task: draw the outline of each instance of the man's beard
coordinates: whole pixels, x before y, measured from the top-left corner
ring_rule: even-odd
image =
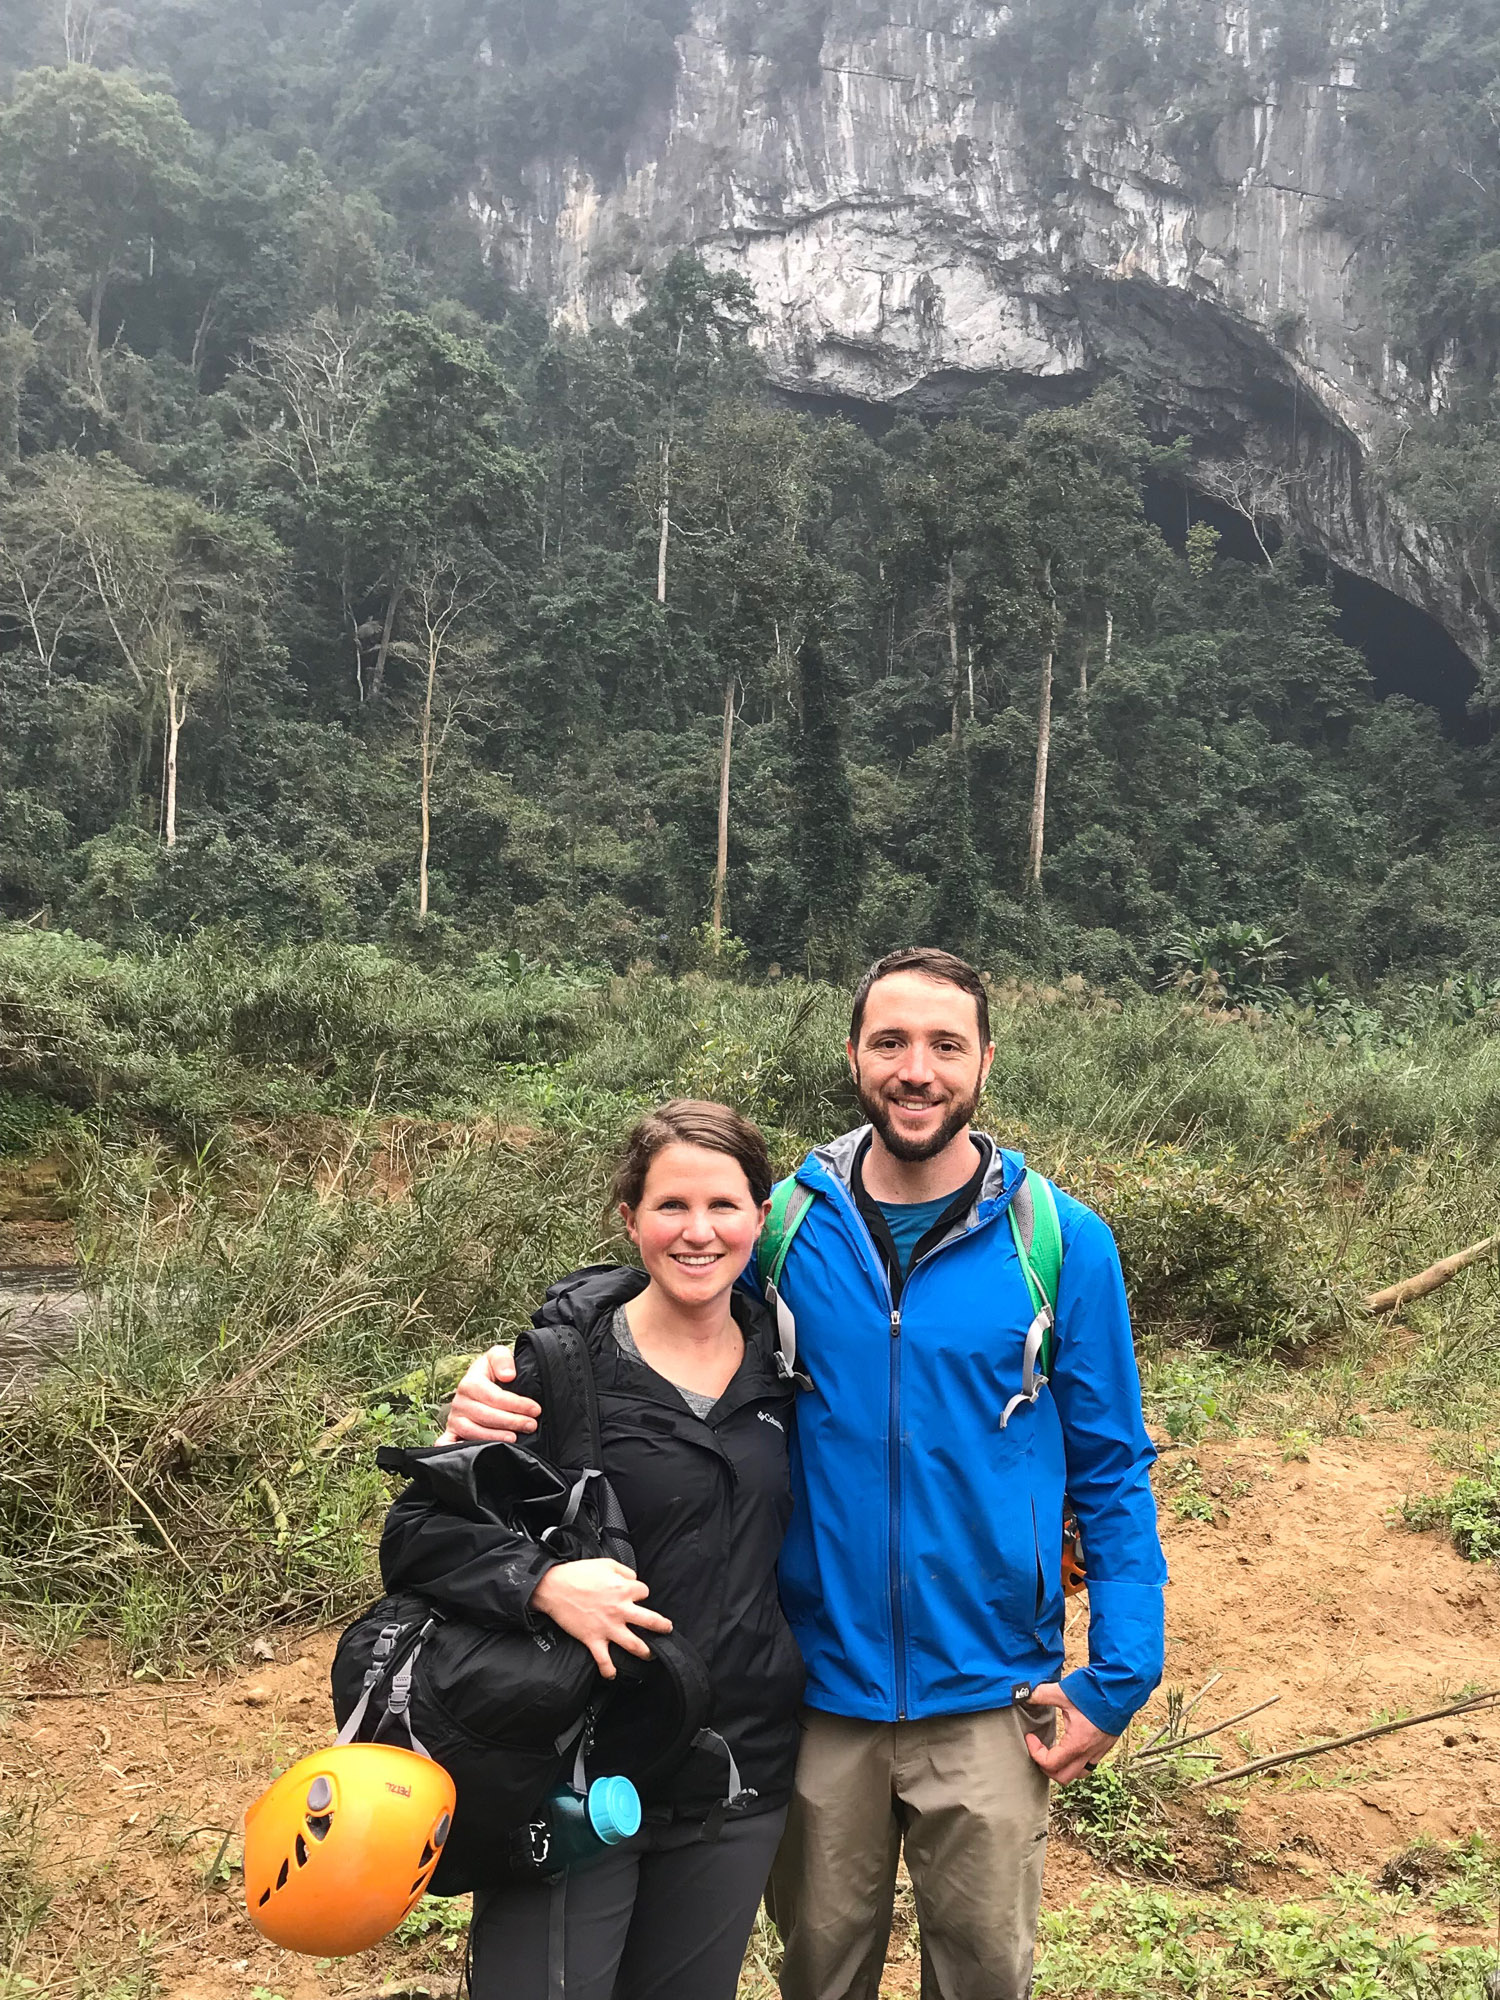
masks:
[[[902,1137],[894,1128],[886,1100],[865,1093],[857,1068],[854,1079],[857,1100],[866,1117],[879,1134],[888,1151],[896,1158],[907,1163],[918,1163],[935,1157],[942,1152],[973,1118],[978,1106],[982,1082],[977,1083],[972,1094],[954,1103],[934,1134],[928,1139],[915,1141]]]

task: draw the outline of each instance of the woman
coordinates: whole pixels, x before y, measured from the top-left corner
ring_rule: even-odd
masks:
[[[775,1329],[761,1304],[736,1287],[768,1211],[772,1174],[762,1134],[729,1107],[678,1099],[642,1120],[627,1139],[613,1194],[644,1268],[591,1266],[552,1286],[536,1322],[572,1324],[586,1341],[599,1392],[604,1467],[625,1515],[640,1575],[610,1560],[540,1563],[515,1581],[517,1618],[541,1614],[588,1646],[606,1679],[616,1675],[609,1647],[649,1657],[649,1634],[673,1629],[699,1651],[713,1687],[711,1724],[733,1752],[742,1788],[737,1804],[723,1812],[724,1772],[684,1766],[647,1799],[642,1834],[568,1878],[560,1900],[545,1883],[505,1882],[476,1894],[471,1940],[474,2000],[544,2000],[549,1991],[549,1932],[560,1910],[568,2000],[732,2000],[750,1930],[784,1821],[795,1761],[802,1666],[778,1602],[776,1564],[790,1509],[786,1443],[794,1388],[777,1372]],[[389,1533],[381,1554],[388,1588],[424,1585],[420,1549],[403,1550]],[[534,1397],[539,1388],[522,1345],[515,1388]]]

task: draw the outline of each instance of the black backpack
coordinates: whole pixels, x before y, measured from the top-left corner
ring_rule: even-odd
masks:
[[[649,1662],[616,1650],[617,1681],[603,1681],[587,1648],[543,1618],[531,1629],[489,1626],[449,1613],[425,1594],[406,1592],[381,1598],[343,1633],[332,1668],[333,1703],[342,1741],[396,1741],[432,1758],[450,1772],[458,1795],[453,1825],[429,1889],[448,1896],[493,1883],[526,1864],[527,1842],[507,1838],[525,1828],[571,1766],[575,1790],[594,1775],[621,1773],[645,1793],[696,1752],[718,1752],[728,1761],[730,1797],[739,1794],[739,1777],[723,1740],[705,1727],[711,1699],[707,1672],[692,1646],[673,1634],[652,1636]],[[603,1474],[596,1384],[587,1349],[574,1329],[556,1325],[524,1334],[540,1367],[547,1455],[507,1443],[379,1450],[379,1466],[410,1479],[420,1505],[442,1515],[522,1529],[567,1561],[607,1555],[634,1568],[633,1554],[617,1499]]]

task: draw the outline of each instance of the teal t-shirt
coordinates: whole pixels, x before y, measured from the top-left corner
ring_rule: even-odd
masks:
[[[903,1280],[908,1272],[916,1246],[954,1201],[954,1194],[950,1193],[924,1203],[902,1204],[881,1201],[876,1204],[887,1225],[898,1257]]]

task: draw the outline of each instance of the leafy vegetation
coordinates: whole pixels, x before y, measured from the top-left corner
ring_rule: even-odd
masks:
[[[1473,1473],[1460,1477],[1442,1495],[1428,1494],[1411,1497],[1402,1506],[1402,1516],[1408,1526],[1417,1530],[1445,1527],[1459,1553],[1469,1561],[1500,1560],[1500,1452],[1479,1465]]]
[[[841,1055],[847,996],[823,986],[549,972],[501,958],[460,974],[417,971],[366,946],[248,956],[210,935],[139,961],[55,934],[15,931],[7,938],[0,995],[0,1068],[22,1157],[50,1148],[73,1211],[89,1307],[67,1365],[0,1410],[0,1593],[34,1642],[55,1648],[91,1632],[161,1668],[275,1625],[339,1617],[370,1588],[370,1527],[385,1501],[371,1446],[426,1432],[455,1361],[523,1323],[552,1275],[609,1251],[605,1182],[611,1145],[641,1107],[681,1090],[732,1101],[765,1123],[780,1163],[855,1117]],[[1500,1374],[1485,1267],[1409,1309],[1418,1341],[1391,1355],[1357,1307],[1363,1292],[1484,1233],[1499,1201],[1500,1041],[1477,1022],[1436,1030],[1428,1048],[1337,1046],[1288,1020],[1214,1020],[1172,994],[1119,1003],[1082,990],[1026,993],[996,984],[998,1051],[985,1120],[1109,1218],[1122,1247],[1151,1417],[1183,1443],[1246,1425],[1309,1439],[1359,1427],[1358,1409],[1402,1408],[1482,1438],[1500,1413]],[[1190,1457],[1163,1504],[1213,1511]]]
[[[1500,977],[1500,853],[1490,761],[1409,700],[1379,700],[1292,550],[1260,568],[1224,559],[1202,533],[1181,560],[1145,521],[1140,487],[1156,456],[1117,386],[1068,411],[987,393],[944,424],[896,423],[880,437],[771,403],[752,348],[753,305],[742,281],[621,244],[644,298],[628,325],[562,334],[499,284],[461,202],[483,160],[503,179],[538,146],[611,153],[672,72],[676,0],[524,10],[511,0],[317,10],[146,2],[131,14],[10,4],[0,179],[0,911],[141,950],[222,923],[255,943],[370,944],[429,969],[497,947],[552,964],[842,972],[898,936],[941,937],[998,967],[1122,986],[1242,967],[1251,936],[1282,954],[1258,988],[1322,986],[1322,1013],[1365,1007],[1374,982]],[[1158,90],[1153,64],[1196,61],[1204,14],[1038,0],[998,27],[1015,77],[1094,51],[1126,90]],[[792,76],[823,32],[815,6],[731,22]],[[1287,6],[1267,19],[1259,61],[1313,61],[1323,17]],[[1435,522],[1451,499],[1411,438],[1395,471]],[[1450,507],[1474,515],[1484,454]]]
[[[1339,1913],[1287,1904],[1273,1906],[1244,1897],[1229,1905],[1127,1888],[1042,1917],[1036,1986],[1039,1996],[1121,1996],[1121,2000],[1184,2000],[1212,1993],[1219,2000],[1253,2000],[1267,1991],[1298,2000],[1485,2000],[1494,1946],[1438,1947],[1428,1932],[1384,1928],[1378,1921],[1350,1922]]]

